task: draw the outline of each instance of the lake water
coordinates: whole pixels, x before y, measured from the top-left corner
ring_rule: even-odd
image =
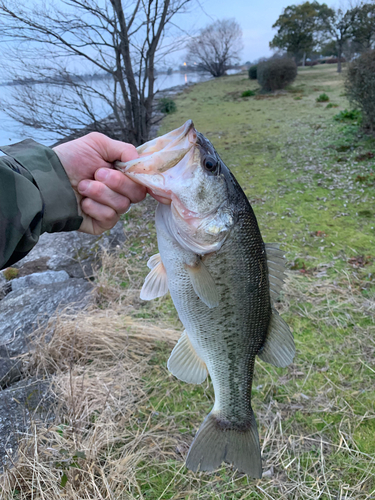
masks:
[[[0,110],[0,145],[6,145],[18,142],[27,138],[31,138],[47,146],[52,144],[58,140],[60,136],[54,136],[42,130],[24,127],[14,120],[8,117],[4,112]],[[207,80],[211,78],[211,75],[199,73],[173,73],[170,75],[158,75],[156,82],[156,90],[161,90],[184,84],[198,82]],[[4,97],[12,91],[14,87],[1,86],[0,89],[0,96]]]

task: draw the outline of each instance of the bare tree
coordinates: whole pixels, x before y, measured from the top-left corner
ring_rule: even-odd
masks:
[[[8,41],[13,76],[17,84],[13,104],[9,101],[2,106],[9,115],[24,124],[67,136],[74,130],[89,124],[91,129],[105,132],[137,145],[148,139],[152,116],[153,101],[155,93],[155,64],[159,58],[179,47],[179,40],[168,38],[167,28],[175,26],[171,19],[178,13],[182,13],[190,0],[81,0],[62,0],[59,5],[42,2],[32,5],[13,0],[0,0],[0,38]],[[102,118],[111,113],[115,124],[116,134],[110,131]]]
[[[242,30],[238,23],[233,19],[223,19],[215,22],[202,29],[199,35],[191,39],[188,45],[188,58],[190,62],[194,62],[198,64],[200,68],[210,73],[215,77],[223,76],[228,68],[228,67],[239,60],[239,54],[243,47],[242,40]]]

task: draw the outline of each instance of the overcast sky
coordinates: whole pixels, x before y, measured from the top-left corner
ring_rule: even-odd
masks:
[[[244,49],[241,58],[241,62],[249,61],[253,61],[261,57],[267,57],[273,54],[269,47],[269,43],[277,31],[271,28],[285,7],[289,5],[304,3],[300,0],[209,0],[198,0],[201,7],[190,11],[186,16],[186,22],[191,22],[197,29],[203,27],[217,19],[228,18],[235,18],[242,28],[243,32]],[[320,0],[319,3],[326,3],[331,7],[335,7],[335,2]],[[341,2],[345,4],[345,0]]]
[[[272,26],[282,12],[283,8],[291,4],[300,2],[294,2],[290,0],[269,0],[265,1],[253,0],[198,0],[201,6],[200,13],[192,11],[187,15],[198,20],[194,23],[197,28],[201,28],[215,20],[225,18],[235,18],[237,22],[241,25],[243,32],[244,49],[242,53],[241,61],[252,61],[261,57],[271,56],[272,52],[269,48],[269,43],[276,32]]]

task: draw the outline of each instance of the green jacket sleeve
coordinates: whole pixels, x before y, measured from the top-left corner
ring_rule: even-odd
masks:
[[[21,259],[33,248],[42,233],[77,230],[83,221],[79,214],[75,195],[64,169],[53,150],[28,139],[19,143],[9,146],[0,147],[7,156],[0,156],[0,269],[7,267]]]

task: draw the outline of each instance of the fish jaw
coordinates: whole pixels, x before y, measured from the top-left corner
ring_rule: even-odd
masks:
[[[177,177],[181,183],[189,179],[194,168],[194,156],[197,156],[195,149],[196,147],[197,133],[191,120],[188,120],[185,124],[177,129],[144,144],[137,148],[139,154],[139,158],[128,162],[116,162],[115,167],[136,182],[148,188],[152,194],[176,201],[176,195],[173,196],[173,190]]]

